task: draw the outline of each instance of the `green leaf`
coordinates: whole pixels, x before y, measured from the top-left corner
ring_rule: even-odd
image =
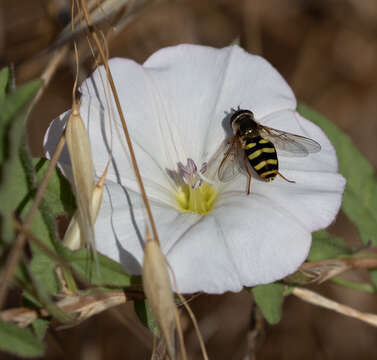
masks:
[[[269,323],[273,325],[278,323],[281,318],[281,311],[283,299],[283,293],[284,285],[279,283],[273,283],[265,285],[259,285],[252,288],[253,295],[256,303],[261,310],[264,316]]]
[[[51,259],[45,254],[41,253],[36,253],[31,262],[30,266],[30,270],[36,282],[42,286],[45,291],[49,294],[55,294],[60,290],[60,286],[55,270],[56,266],[55,262]]]
[[[29,230],[50,249],[55,249],[56,245],[57,231],[54,215],[44,197],[40,202],[39,207],[34,216]],[[21,146],[20,153],[20,157],[24,173],[24,177],[26,180],[28,192],[19,205],[17,211],[18,215],[22,218],[26,218],[35,199],[34,198],[39,186],[33,162],[26,147],[27,146]],[[35,246],[31,246],[34,254],[40,253],[40,249]]]
[[[60,174],[56,168],[52,173],[38,211],[33,219],[31,229],[34,235],[50,250],[55,253],[61,248],[56,245],[56,231],[55,216],[59,213],[63,212],[67,209],[73,211],[74,199],[69,184]],[[44,250],[35,245],[31,245],[34,255],[31,263],[30,270],[40,290],[49,295],[56,294],[59,290],[59,283],[55,273],[56,265],[56,259]],[[31,159],[27,152],[23,152],[22,161],[30,191],[22,203],[25,204],[19,213],[23,214],[27,213],[34,200],[34,196],[44,175],[45,175],[49,162],[42,159]],[[61,198],[65,195],[65,199]]]
[[[36,335],[39,340],[43,340],[44,337],[46,333],[47,329],[49,325],[49,320],[42,318],[37,318],[31,325],[31,326],[35,335]]]
[[[42,356],[45,350],[43,344],[29,329],[25,328],[21,328],[11,323],[0,322],[0,349],[4,351],[8,352],[24,357],[35,357]]]
[[[94,260],[90,250],[86,249],[82,249],[77,251],[71,251],[67,249],[62,249],[65,259],[69,262],[76,273],[89,283],[94,285],[114,287],[126,287],[140,284],[140,277],[131,276],[127,274],[121,264],[118,263],[99,253],[97,253],[98,261],[98,265]]]
[[[374,168],[355,146],[350,138],[335,125],[324,117],[306,106],[300,103],[298,110],[303,116],[309,119],[319,126],[326,134],[336,149],[339,162],[339,167],[340,173],[348,180],[343,198],[342,209],[351,220],[357,225],[362,242],[366,244],[370,241],[377,247],[377,182]]]
[[[19,204],[23,197],[28,191],[26,187],[25,178],[19,156],[20,147],[23,141],[26,127],[25,123],[28,105],[41,85],[41,81],[34,81],[19,88],[9,95],[0,100],[0,203],[0,218],[1,222],[0,237],[5,243],[10,243],[13,237],[13,212]]]
[[[159,337],[160,333],[156,320],[153,315],[151,309],[147,300],[135,300],[134,302],[134,306],[135,312],[137,315],[139,319],[143,324],[145,326],[150,329],[153,334]]]
[[[27,113],[28,105],[34,97],[42,83],[40,80],[36,80],[20,87],[10,94],[6,95],[3,99],[0,99],[0,136],[1,141],[0,152],[0,163],[2,163],[9,158],[18,154],[19,146],[25,132],[25,120]]]
[[[51,210],[54,215],[66,213],[72,216],[76,209],[76,204],[74,195],[70,184],[68,180],[63,176],[58,168],[55,168],[51,176],[44,194],[44,198]],[[39,183],[41,182],[46,172],[49,165],[50,161],[45,159],[34,159],[35,169],[37,173]]]
[[[34,275],[29,268],[28,274],[30,278],[34,288],[37,296],[37,300],[45,310],[60,322],[67,323],[73,320],[74,316],[69,314],[65,312],[54,303],[51,298],[51,292],[57,292],[55,291],[49,291],[48,284],[44,284],[42,281],[38,281]],[[44,259],[44,254],[40,256]],[[49,271],[46,268],[45,271]],[[32,301],[34,299],[28,299]],[[55,270],[50,270],[53,271]]]
[[[8,68],[3,68],[0,72],[0,101],[4,98],[6,91],[10,75],[10,69]]]
[[[323,260],[328,259],[335,258],[342,255],[349,255],[353,252],[345,244],[343,239],[341,238],[330,235],[327,231],[318,231],[312,234],[312,245],[308,256],[308,260],[313,261]]]

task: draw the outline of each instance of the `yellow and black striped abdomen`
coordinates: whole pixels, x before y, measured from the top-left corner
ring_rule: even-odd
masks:
[[[271,181],[276,177],[278,170],[278,160],[276,151],[274,145],[270,141],[265,139],[258,135],[257,137],[246,139],[243,148],[245,152],[251,166],[263,180],[267,181]]]

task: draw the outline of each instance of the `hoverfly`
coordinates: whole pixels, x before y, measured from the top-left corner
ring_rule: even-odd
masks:
[[[250,190],[252,175],[248,166],[248,162],[262,180],[267,182],[274,180],[277,175],[289,182],[294,183],[283,176],[279,171],[278,159],[276,151],[276,148],[288,153],[292,156],[306,156],[310,153],[319,152],[321,148],[320,144],[311,139],[261,125],[255,120],[254,115],[251,111],[243,109],[239,109],[231,115],[230,123],[233,130],[233,136],[228,143],[228,147],[220,164],[218,170],[218,177],[220,181],[227,182],[234,178],[240,171],[243,168],[247,171],[249,178],[247,194],[250,194]]]

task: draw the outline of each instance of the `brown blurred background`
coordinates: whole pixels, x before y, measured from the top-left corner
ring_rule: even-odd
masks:
[[[111,27],[111,19],[104,21],[100,26],[110,32],[110,56],[125,56],[141,62],[158,49],[164,46],[187,42],[222,47],[239,38],[242,46],[251,52],[262,54],[280,71],[294,89],[297,97],[328,117],[347,133],[373,165],[377,164],[377,0],[189,0],[163,1],[134,0],[133,15],[120,31]],[[285,300],[283,319],[279,325],[267,328],[257,354],[257,359],[377,359],[377,330],[360,322],[311,306],[291,297]],[[12,1],[4,0],[0,6],[0,65],[14,63],[17,82],[21,83],[39,76],[51,55],[41,54],[57,37],[68,17],[70,9],[69,0],[20,0]],[[78,327],[61,331],[49,331],[47,359],[149,359],[152,344],[151,335],[133,318],[132,303],[91,319]],[[219,296],[200,296],[192,301],[191,305],[198,317],[211,359],[247,359],[247,333],[251,303],[250,294],[244,292]],[[74,64],[72,56],[67,56],[67,60],[59,69],[39,103],[34,110],[29,123],[29,142],[34,155],[40,155],[42,136],[51,119],[70,107]],[[377,313],[376,296],[344,289],[330,283],[314,289],[331,298],[364,311]],[[356,246],[360,243],[357,231],[342,213],[330,229],[332,233],[344,237],[350,245]],[[200,359],[199,346],[189,322],[185,320],[187,345],[191,359]],[[82,78],[90,73],[89,51],[81,48]],[[346,275],[349,279],[367,281],[367,274],[360,272]]]

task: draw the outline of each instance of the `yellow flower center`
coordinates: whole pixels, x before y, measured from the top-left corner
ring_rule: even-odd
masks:
[[[217,198],[218,194],[216,187],[204,181],[201,185],[195,188],[189,185],[185,184],[180,187],[176,196],[177,201],[178,205],[180,211],[185,212],[193,212],[202,215],[208,214],[212,209]]]

